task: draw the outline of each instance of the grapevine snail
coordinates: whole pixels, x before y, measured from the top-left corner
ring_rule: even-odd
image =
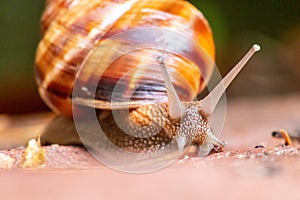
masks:
[[[212,33],[208,23],[202,13],[188,2],[183,0],[128,0],[124,1],[104,0],[48,0],[46,7],[41,19],[42,39],[38,45],[35,62],[36,79],[41,97],[52,110],[63,115],[72,116],[72,102],[75,98],[73,91],[75,80],[87,85],[81,87],[88,100],[76,99],[78,105],[98,108],[100,122],[110,128],[109,138],[118,146],[134,152],[145,152],[154,151],[165,146],[171,140],[175,140],[181,152],[186,146],[195,145],[203,149],[206,155],[214,146],[223,147],[224,143],[213,134],[209,126],[208,117],[212,112],[223,93],[230,83],[254,53],[259,50],[259,45],[254,45],[241,61],[234,68],[216,87],[208,96],[201,100],[194,102],[195,97],[204,89],[206,80],[212,75],[213,65],[205,65],[206,59],[203,52],[183,46],[181,52],[189,54],[203,61],[203,65],[195,65],[195,62],[182,55],[170,52],[161,55],[152,49],[137,49],[132,53],[120,56],[104,70],[96,88],[95,98],[90,98],[87,93],[90,80],[98,80],[95,74],[88,70],[83,70],[83,75],[78,76],[79,71],[88,66],[97,64],[94,57],[107,52],[100,52],[98,47],[114,35],[135,29],[148,27],[152,30],[167,29],[185,35],[200,46],[211,59],[215,59],[215,50]],[[112,110],[120,110],[124,108],[129,108],[128,118],[124,120],[129,131],[137,135],[124,135],[112,120]],[[118,80],[131,70],[138,70],[140,64],[155,66],[141,71],[122,81],[123,94],[118,94],[118,102],[112,102],[111,98]],[[130,95],[130,101],[122,101],[122,95],[125,95],[128,88],[133,88],[137,85],[143,86]],[[158,127],[160,132],[154,136],[146,137],[152,131]],[[139,134],[145,134],[145,137],[136,137]],[[112,56],[107,53],[106,57]]]

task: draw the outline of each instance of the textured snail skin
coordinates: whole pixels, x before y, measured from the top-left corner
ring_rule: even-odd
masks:
[[[146,27],[159,27],[177,31],[191,38],[204,48],[210,56],[214,59],[214,44],[210,27],[201,12],[189,3],[185,1],[177,0],[126,0],[122,1],[116,0],[48,0],[42,17],[41,24],[42,38],[38,46],[36,55],[35,64],[36,78],[41,96],[48,106],[54,111],[65,115],[72,116],[71,96],[76,74],[80,66],[87,55],[98,43],[115,34],[135,28]],[[166,59],[167,67],[169,68],[171,79],[176,89],[181,100],[186,101],[191,101],[203,89],[204,85],[202,77],[209,76],[213,69],[202,66],[196,66],[178,55],[169,54]],[[104,101],[109,101],[109,94],[102,91],[111,91],[116,81],[120,77],[129,70],[141,64],[147,64],[147,59],[152,52],[145,50],[137,51],[130,55],[125,55],[118,59],[104,72],[103,77],[105,84],[101,83],[99,89],[97,98]],[[157,69],[148,77],[144,77],[150,73],[144,72],[145,76],[135,77],[129,78],[124,85],[137,84],[148,84],[150,87],[142,90],[146,92],[138,93],[134,100],[137,101],[146,99],[151,100],[166,101],[166,92],[162,80],[156,80],[154,77],[161,72]],[[181,77],[187,80],[187,83],[183,83]]]
[[[147,153],[161,151],[165,153],[171,151],[182,148],[181,152],[185,146],[195,145],[202,148],[201,153],[208,153],[213,146],[218,147],[222,147],[222,142],[210,134],[211,133],[207,116],[201,112],[201,106],[196,103],[185,103],[185,114],[181,119],[175,120],[168,115],[168,106],[165,102],[160,104],[157,104],[142,106],[129,113],[129,117],[124,117],[121,123],[117,124],[111,115],[103,119],[99,120],[99,122],[103,131],[112,143],[124,150],[137,153]],[[182,146],[177,144],[183,142]]]

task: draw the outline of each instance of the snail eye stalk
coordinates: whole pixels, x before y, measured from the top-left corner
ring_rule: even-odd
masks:
[[[167,92],[168,100],[169,114],[172,119],[180,119],[184,114],[184,106],[180,101],[180,100],[172,83],[169,75],[166,68],[163,57],[159,56],[158,58],[157,56],[157,62],[159,63],[161,72],[162,74],[165,85]]]
[[[245,55],[233,68],[223,79],[205,98],[200,101],[199,101],[203,109],[207,114],[211,114],[214,110],[223,94],[230,84],[238,74],[243,68],[249,60],[254,54],[256,52],[260,50],[260,46],[258,44],[254,44],[252,47]]]

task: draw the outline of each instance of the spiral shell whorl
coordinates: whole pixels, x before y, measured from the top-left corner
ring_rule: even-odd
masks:
[[[53,110],[67,115],[71,115],[72,111],[70,99],[76,74],[79,68],[86,56],[91,50],[96,45],[103,40],[115,34],[138,27],[165,27],[177,31],[190,37],[199,43],[208,53],[214,59],[214,45],[211,31],[207,22],[203,15],[199,11],[186,1],[160,0],[128,0],[124,1],[112,0],[48,0],[45,11],[42,17],[41,26],[43,37],[38,47],[35,61],[36,77],[39,87],[40,94],[44,100]],[[199,66],[198,74],[199,80],[190,82],[193,92],[197,93],[204,87],[200,77],[211,73],[212,69],[204,69]],[[189,69],[189,63],[180,61],[180,66],[174,66],[179,73]],[[176,78],[172,78],[175,86],[180,84]]]

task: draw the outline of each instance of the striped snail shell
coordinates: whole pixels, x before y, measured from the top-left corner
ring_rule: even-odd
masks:
[[[104,0],[48,0],[41,22],[41,27],[43,36],[38,46],[35,60],[36,78],[41,96],[48,106],[53,110],[64,115],[72,116],[71,97],[75,77],[83,61],[89,52],[97,45],[108,38],[116,34],[133,29],[146,27],[167,28],[185,35],[195,41],[206,50],[209,55],[213,58],[215,57],[215,49],[211,30],[208,23],[200,11],[188,2],[179,0],[128,0],[124,1]],[[168,54],[166,59],[169,60],[167,68],[170,73],[171,80],[175,87],[181,100],[186,101],[192,101],[205,85],[202,77],[210,77],[214,66],[196,66],[192,63],[179,55]],[[104,83],[100,84],[97,98],[101,100],[108,101],[116,81],[127,72],[140,64],[147,64],[151,51],[147,50],[141,50],[127,56],[125,55],[112,64],[105,72],[102,79]],[[159,68],[150,74],[146,72],[138,76],[128,78],[126,85],[134,84],[148,86],[147,88],[142,88],[132,97],[132,101],[144,101],[142,100],[165,102],[167,97],[163,82],[159,75],[160,71]],[[203,55],[192,55],[201,57]],[[182,78],[188,81],[182,81]]]
[[[41,96],[49,107],[54,111],[72,117],[72,102],[89,107],[94,107],[101,111],[105,110],[121,110],[125,108],[130,108],[128,116],[120,120],[125,129],[121,129],[113,120],[112,115],[99,115],[100,123],[107,137],[117,146],[133,152],[152,152],[163,148],[174,140],[177,144],[181,153],[186,146],[194,145],[205,150],[200,155],[207,155],[214,146],[223,147],[224,143],[215,136],[210,128],[208,117],[212,112],[227,87],[249,59],[259,49],[259,45],[254,45],[241,61],[234,68],[216,87],[210,94],[201,101],[193,102],[194,98],[201,92],[212,73],[214,65],[207,64],[208,57],[213,61],[215,56],[215,49],[211,30],[208,23],[202,13],[185,0],[126,0],[122,1],[108,0],[48,0],[45,11],[42,17],[41,26],[43,37],[38,46],[35,62],[36,78]],[[201,51],[186,45],[178,46],[177,52],[166,52],[160,57],[157,49],[149,48],[141,48],[118,57],[103,70],[100,62],[110,58],[110,53],[101,51],[101,47],[108,43],[113,48],[115,44],[122,46],[127,41],[114,36],[136,30],[144,30],[142,28],[152,30],[147,33],[152,37],[151,31],[167,30],[183,35],[203,50]],[[87,94],[84,101],[79,101],[72,89],[79,83],[84,85],[78,88]],[[122,92],[117,93],[117,102],[112,102],[112,95],[117,84],[122,88]],[[95,89],[95,95],[90,99],[87,90],[91,80]],[[95,87],[93,81],[100,79],[95,71],[101,71],[101,78]],[[130,94],[130,98],[125,94],[134,88],[135,92]],[[138,34],[134,36],[137,42],[142,35]],[[145,68],[140,68],[141,65],[145,66],[149,65],[155,67]],[[96,61],[100,54],[104,60]],[[202,61],[197,63],[190,57]],[[116,105],[112,109],[108,105]],[[111,38],[117,38],[110,43]],[[143,39],[148,39],[146,34]]]

